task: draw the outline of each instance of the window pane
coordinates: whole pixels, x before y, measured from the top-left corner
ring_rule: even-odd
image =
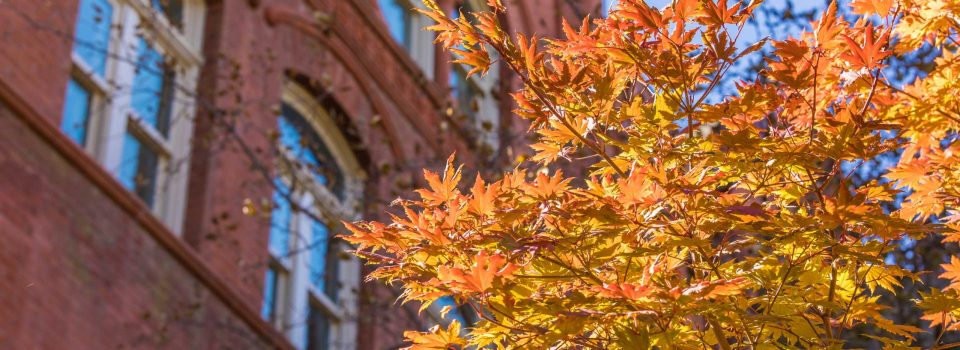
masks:
[[[144,39],[140,38],[139,42],[138,57],[136,69],[136,74],[131,91],[131,106],[138,116],[165,136],[168,135],[169,130],[174,88],[174,75],[165,62],[165,57],[157,51]]]
[[[335,244],[331,237],[328,226],[323,223],[311,219],[312,235],[312,241],[309,246],[310,255],[309,258],[309,274],[311,284],[318,290],[322,291],[332,300],[336,301],[339,288],[338,273],[337,267],[339,258],[336,249],[331,249]]]
[[[312,138],[304,138],[301,131],[307,131],[309,135],[309,125],[295,125],[297,117],[285,113],[292,108],[285,107],[283,117],[279,119],[280,138],[282,146],[304,166],[309,167],[311,170],[320,168],[320,164],[315,153],[311,150],[310,143],[320,142],[318,137]],[[327,185],[329,181],[322,173],[316,173],[316,180],[323,185]]]
[[[465,116],[475,116],[478,110],[477,101],[478,92],[466,76],[466,73],[456,67],[452,67],[449,82],[451,89],[451,93],[457,103],[458,110]]]
[[[290,234],[292,215],[291,206],[285,194],[289,193],[287,186],[282,183],[282,181],[276,180],[276,188],[273,195],[273,203],[274,207],[271,214],[270,232],[269,241],[269,248],[274,255],[278,257],[285,257],[289,254]]]
[[[309,258],[309,273],[311,284],[322,291],[326,283],[325,277],[326,273],[328,243],[328,238],[329,232],[326,226],[322,223],[311,219],[312,240],[309,244],[310,257]]]
[[[264,285],[264,297],[261,312],[262,319],[272,322],[276,320],[277,301],[279,278],[279,274],[273,267],[267,268]]]
[[[149,206],[153,205],[157,172],[159,164],[159,157],[157,153],[146,146],[132,134],[128,133],[125,136],[123,152],[119,173],[119,179],[124,186],[129,190],[133,192],[145,202]]]
[[[397,0],[378,0],[380,9],[386,22],[391,35],[400,45],[406,47],[409,43],[409,28],[410,14],[408,9]]]
[[[91,99],[91,93],[74,79],[70,79],[68,84],[65,96],[63,116],[61,127],[63,132],[77,143],[81,145],[85,145],[89,120]]]
[[[342,200],[345,194],[344,175],[320,136],[314,130],[311,124],[295,109],[288,105],[284,104],[281,109],[281,116],[278,121],[281,147],[285,148],[300,164],[312,172],[316,181],[327,187]]]
[[[309,310],[307,333],[307,350],[325,350],[330,348],[330,330],[331,326],[329,316],[322,310],[318,308],[311,303]]]
[[[182,0],[152,0],[153,7],[167,18],[171,25],[182,29],[183,5]]]
[[[102,77],[104,77],[109,48],[113,9],[108,0],[81,0],[75,29],[74,42],[74,51],[94,72]]]

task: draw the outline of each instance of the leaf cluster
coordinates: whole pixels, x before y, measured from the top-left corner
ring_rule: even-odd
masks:
[[[473,67],[471,74],[484,74],[495,63],[492,52],[524,82],[514,96],[518,116],[529,120],[538,140],[532,147],[541,169],[518,169],[489,184],[478,177],[468,189],[451,158],[442,174],[425,171],[429,187],[418,191],[420,199],[395,202],[405,212],[388,223],[370,222],[347,224],[358,254],[377,267],[369,277],[403,285],[406,299],[428,303],[447,294],[484,317],[464,331],[460,324],[407,334],[415,350],[458,347],[614,349],[667,348],[842,348],[843,334],[865,324],[880,332],[866,335],[892,348],[907,347],[917,332],[960,330],[960,257],[945,265],[941,277],[953,283],[918,299],[929,325],[896,324],[883,316],[884,305],[877,304],[879,289],[896,292],[905,280],[918,277],[883,258],[905,238],[942,234],[945,242],[960,242],[960,167],[956,134],[960,129],[960,63],[957,58],[960,2],[945,0],[857,0],[850,4],[859,17],[853,24],[838,15],[836,2],[811,26],[813,30],[788,39],[738,43],[741,32],[760,2],[678,0],[660,10],[640,0],[622,0],[607,19],[586,19],[577,26],[563,22],[565,37],[547,39],[507,34],[499,20],[507,10],[499,0],[490,0],[490,11],[452,18],[429,0],[423,12],[436,22],[437,40],[459,57],[458,62]],[[941,52],[930,74],[908,85],[899,87],[884,76],[885,61],[933,45]],[[735,96],[718,96],[716,89],[734,64],[768,44],[774,51],[755,80],[738,82]],[[901,150],[901,160],[881,180],[855,185],[841,166]],[[583,150],[596,156],[588,174],[575,180],[546,166]],[[909,194],[898,210],[887,209],[899,194]]]

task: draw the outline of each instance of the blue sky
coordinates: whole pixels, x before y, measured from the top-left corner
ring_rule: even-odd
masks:
[[[741,36],[741,42],[749,43],[743,46],[745,46],[763,37],[768,36],[778,39],[785,39],[787,36],[799,34],[799,30],[790,30],[774,33],[759,33],[752,28],[746,28]],[[806,12],[815,9],[822,9],[826,7],[825,2],[821,0],[797,0],[792,3],[794,12]],[[767,0],[761,6],[761,8],[772,9],[786,9],[788,0]],[[671,3],[673,0],[647,0],[646,2],[651,5],[659,8],[663,8]],[[762,14],[758,14],[763,21],[765,19]],[[807,30],[811,30],[809,24],[806,24]],[[733,3],[734,0],[728,2]]]

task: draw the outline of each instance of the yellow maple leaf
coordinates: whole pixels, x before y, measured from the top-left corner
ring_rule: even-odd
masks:
[[[876,14],[882,16],[886,16],[890,11],[894,3],[894,0],[855,0],[850,3],[854,13],[865,15],[871,15]]]
[[[474,257],[474,263],[471,269],[463,269],[454,267],[442,266],[439,268],[438,277],[441,281],[469,292],[484,292],[492,287],[497,277],[509,277],[518,267],[511,263],[507,262],[506,258],[499,254],[489,254],[484,251],[482,251]]]
[[[402,349],[407,350],[450,350],[459,349],[466,344],[466,341],[460,337],[461,327],[459,321],[455,320],[450,323],[447,329],[443,329],[438,325],[433,326],[428,332],[406,331],[404,334],[405,339],[413,345]]]

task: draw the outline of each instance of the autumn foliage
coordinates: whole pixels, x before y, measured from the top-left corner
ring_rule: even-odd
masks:
[[[539,141],[533,145],[535,165],[504,174],[497,182],[463,181],[460,169],[450,162],[442,174],[425,173],[429,187],[418,191],[420,199],[396,201],[403,214],[387,222],[348,223],[358,255],[377,266],[371,277],[402,285],[405,299],[428,303],[447,294],[484,317],[479,323],[407,333],[413,349],[439,349],[475,346],[527,349],[763,348],[841,348],[847,335],[859,331],[893,349],[908,346],[919,332],[945,333],[960,330],[960,256],[929,273],[949,281],[948,287],[924,293],[915,301],[924,314],[922,324],[897,324],[884,316],[877,300],[882,289],[896,294],[906,280],[916,280],[918,275],[883,259],[905,239],[939,234],[946,243],[960,239],[960,140],[960,59],[957,55],[960,26],[960,0],[855,0],[850,4],[856,20],[839,15],[836,3],[825,10],[809,32],[780,41],[737,42],[745,24],[760,2],[676,0],[661,11],[638,0],[621,0],[609,17],[564,25],[565,38],[543,39],[505,33],[499,20],[508,9],[498,0],[489,0],[490,11],[451,17],[429,0],[424,13],[434,19],[439,41],[482,75],[494,64],[505,64],[523,80],[523,89],[514,94],[517,115],[528,120]],[[889,60],[932,45],[940,53],[925,77],[905,85],[892,82],[883,72]],[[736,62],[770,44],[774,49],[755,78],[735,83],[736,92],[725,97],[717,91]],[[850,178],[861,162],[892,151],[902,152],[899,161],[878,181],[856,184]],[[585,152],[594,161],[586,177],[568,178],[548,165]]]

